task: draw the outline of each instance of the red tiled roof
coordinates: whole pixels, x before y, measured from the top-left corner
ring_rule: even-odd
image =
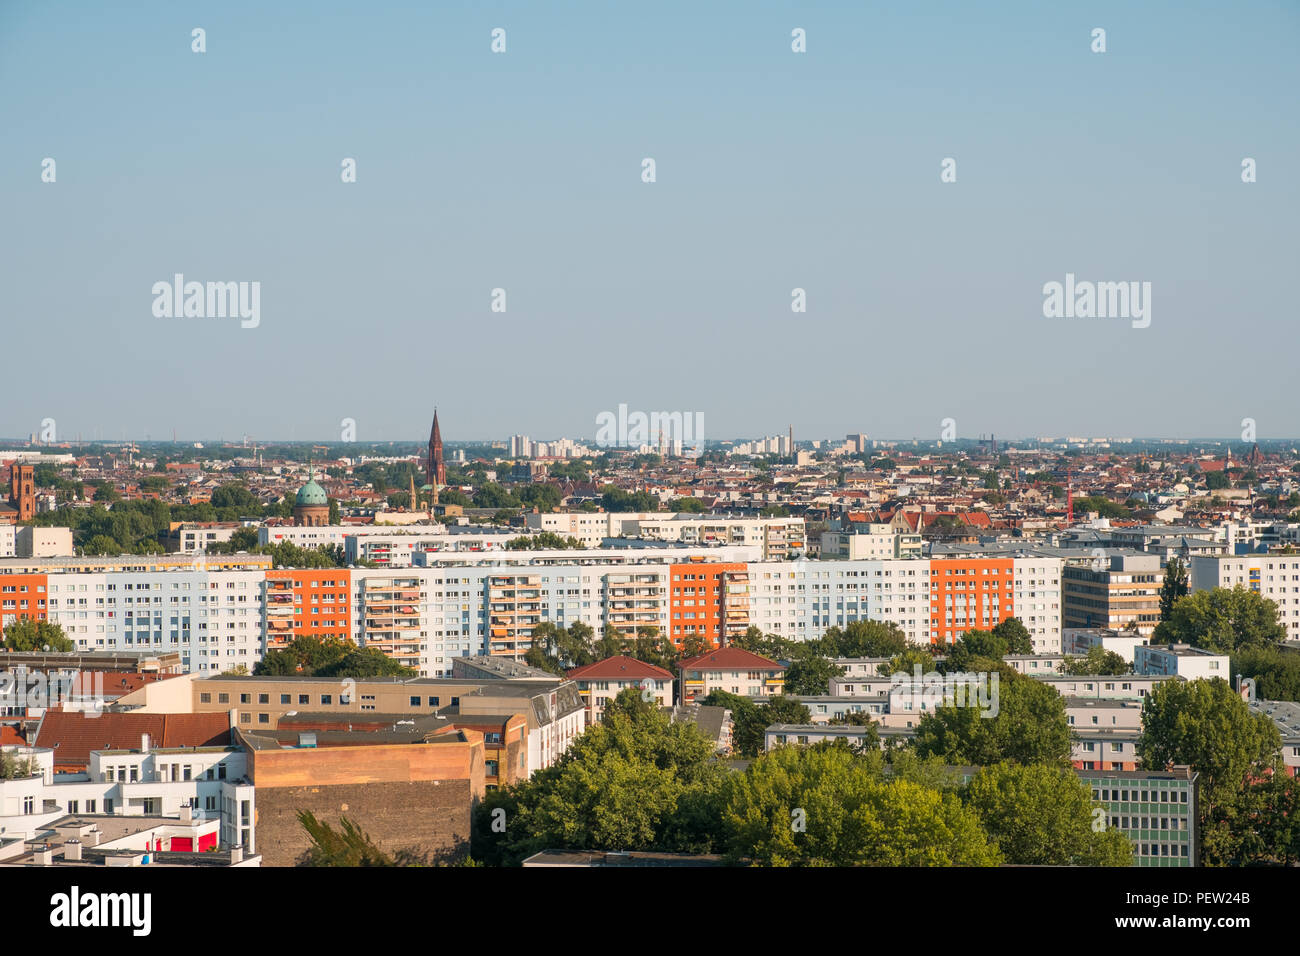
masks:
[[[641,679],[645,678],[672,679],[673,675],[669,671],[625,655],[616,655],[598,662],[569,670],[565,674],[569,679]]]
[[[18,745],[25,746],[27,742],[17,728],[9,725],[0,725],[0,746]]]
[[[79,671],[76,676],[73,687],[73,693],[79,695],[96,693],[101,687],[106,698],[114,699],[136,691],[145,685],[174,675],[162,675],[154,673],[128,673],[104,671]]]
[[[780,664],[759,655],[735,646],[726,646],[697,657],[684,660],[678,665],[680,669],[706,670],[769,669],[783,670]]]
[[[89,766],[89,754],[96,749],[139,750],[143,733],[149,735],[151,748],[163,748],[230,745],[229,715],[225,713],[175,714],[104,713],[96,715],[50,708],[45,712],[31,746],[54,749],[54,762],[56,769],[68,767],[83,768]]]

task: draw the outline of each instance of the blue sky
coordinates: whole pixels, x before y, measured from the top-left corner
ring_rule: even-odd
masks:
[[[1300,5],[1289,3],[466,3],[71,3],[0,0],[0,202],[5,388],[0,435],[24,436],[52,417],[62,437],[336,439],[346,417],[366,441],[420,438],[437,403],[447,439],[594,436],[596,414],[618,408],[703,412],[709,439],[775,433],[937,438],[942,418],[955,418],[959,435],[1231,436],[1252,416],[1262,438],[1300,435],[1291,364],[1298,343],[1296,294]],[[1152,282],[1152,322],[1043,318],[1041,286],[1070,272],[1085,280]],[[180,272],[189,280],[261,282],[261,325],[243,330],[236,319],[156,319],[151,286]],[[358,183],[340,183],[342,158],[358,160]],[[1242,157],[1258,161],[1258,183],[1240,182]],[[808,313],[790,312],[792,288],[807,289]],[[507,53],[490,53],[492,28],[507,29]],[[490,312],[491,289],[506,288],[508,312]],[[807,30],[807,54],[790,52],[792,28]],[[939,182],[944,157],[957,159],[957,183]],[[206,29],[207,53],[191,53],[191,28]],[[1107,53],[1090,52],[1092,28],[1107,30]],[[657,183],[641,182],[642,157],[656,159]],[[40,182],[43,158],[57,160],[57,183]]]

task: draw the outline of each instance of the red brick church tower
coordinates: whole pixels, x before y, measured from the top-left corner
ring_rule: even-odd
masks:
[[[439,425],[437,410],[435,410],[428,447],[427,483],[435,489],[446,484],[446,473],[443,454],[443,445]]]

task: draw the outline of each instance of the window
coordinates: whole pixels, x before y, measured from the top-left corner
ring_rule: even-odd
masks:
[[[308,705],[310,702],[310,695],[306,694],[298,694],[298,705]]]
[[[421,697],[417,695],[414,695],[409,698],[409,703],[411,707],[419,707],[421,702]]]
[[[211,703],[211,694],[207,692],[200,693],[200,699],[201,703]]]
[[[269,704],[269,694],[262,693],[258,695],[258,700],[259,704]]]
[[[280,703],[283,705],[287,705],[291,703],[291,694],[280,694]]]
[[[320,699],[322,705],[328,705],[332,704],[332,694],[322,694]]]

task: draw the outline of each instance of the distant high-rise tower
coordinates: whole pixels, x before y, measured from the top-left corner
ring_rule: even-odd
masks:
[[[428,447],[428,458],[427,477],[428,483],[436,490],[438,486],[446,483],[446,474],[443,453],[443,445],[439,425],[437,410],[435,410]]]

